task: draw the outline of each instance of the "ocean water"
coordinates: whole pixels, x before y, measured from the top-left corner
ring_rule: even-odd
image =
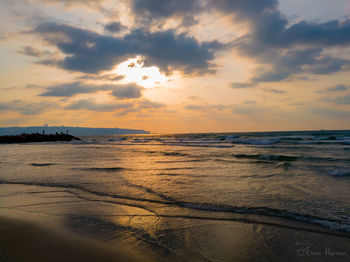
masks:
[[[82,137],[82,141],[0,145],[0,208],[49,216],[59,217],[65,225],[77,231],[86,232],[104,241],[129,241],[138,246],[147,245],[194,261],[227,260],[219,256],[227,251],[210,250],[207,245],[201,248],[199,239],[221,239],[228,232],[213,226],[219,223],[238,223],[269,226],[344,235],[350,234],[350,131],[307,131],[303,132],[279,132],[161,135],[163,134]],[[216,228],[209,232],[202,228]]]

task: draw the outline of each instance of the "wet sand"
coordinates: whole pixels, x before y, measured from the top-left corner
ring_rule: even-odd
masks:
[[[142,258],[134,254],[128,253],[120,247],[116,247],[112,248],[76,235],[66,233],[35,224],[35,223],[22,220],[5,217],[0,217],[0,261],[5,262],[20,261],[27,262],[43,262],[84,261],[88,262],[97,261],[104,261],[108,262],[117,261],[151,261],[150,259]]]
[[[65,230],[59,231],[55,228],[51,228],[46,225],[39,225],[30,221],[6,217],[0,217],[0,261],[5,262],[17,261],[22,262],[90,261],[218,261],[350,261],[350,241],[348,237],[331,235],[327,233],[311,232],[280,227],[269,226],[258,224],[249,224],[233,222],[212,222],[185,229],[170,229],[162,241],[168,242],[169,246],[176,246],[179,239],[183,240],[185,245],[192,250],[192,254],[188,253],[186,258],[186,252],[179,256],[172,254],[166,254],[160,250],[157,256],[143,254],[137,255],[138,250],[131,250],[126,247],[120,246],[115,242],[109,244],[74,234],[67,233]],[[201,255],[193,257],[193,252]],[[154,248],[149,254],[155,253]]]
[[[57,188],[41,186],[9,184],[0,184],[0,262],[18,262],[107,261],[258,261],[350,261],[350,235],[311,224],[274,217],[190,210],[172,206],[170,207],[157,204],[157,214],[128,202],[117,202],[109,198],[103,199],[87,194],[78,194],[79,190]]]

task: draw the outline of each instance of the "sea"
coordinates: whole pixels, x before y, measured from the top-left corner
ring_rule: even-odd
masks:
[[[287,249],[297,257],[299,250],[294,247],[303,244],[303,235],[321,235],[325,238],[338,237],[349,243],[350,235],[350,131],[320,131],[263,132],[125,135],[81,137],[81,141],[0,145],[0,212],[18,212],[18,217],[33,214],[58,221],[71,230],[106,243],[126,242],[140,250],[150,251],[154,257],[161,253],[161,261],[165,258],[193,261],[233,261],[239,252],[247,251],[246,261],[254,261],[254,257],[249,257],[249,253],[264,256],[265,252],[276,258],[280,257],[281,243],[276,229],[285,234],[284,241],[293,232],[300,232]],[[344,246],[336,255],[349,256]],[[253,249],[257,246],[264,247],[259,252]],[[257,240],[257,235],[265,240]]]

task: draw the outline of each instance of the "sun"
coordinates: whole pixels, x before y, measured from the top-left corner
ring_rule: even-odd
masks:
[[[148,67],[144,67],[144,59],[142,56],[138,56],[130,59],[119,64],[113,71],[115,74],[124,76],[123,82],[129,83],[130,82],[136,83],[140,86],[147,88],[151,88],[155,87],[160,84],[165,82],[169,79],[165,75],[161,73],[158,67],[154,66]]]

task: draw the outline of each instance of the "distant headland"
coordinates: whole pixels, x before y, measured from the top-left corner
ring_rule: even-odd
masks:
[[[82,136],[105,135],[109,135],[132,134],[149,134],[150,132],[148,131],[136,129],[107,128],[99,128],[81,127],[59,126],[49,126],[46,124],[42,126],[17,127],[0,127],[0,136],[19,135],[24,133],[29,134],[35,133],[54,134],[59,133],[69,134],[75,136]]]

